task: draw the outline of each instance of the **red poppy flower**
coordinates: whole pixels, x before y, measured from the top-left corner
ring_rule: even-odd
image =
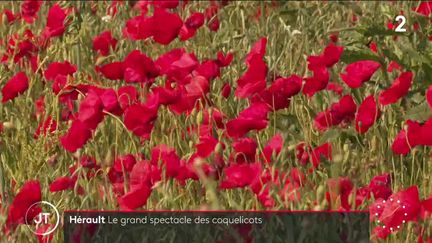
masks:
[[[192,73],[192,75],[199,75],[204,77],[209,80],[212,80],[220,76],[220,68],[215,61],[211,60],[206,60],[199,64]]]
[[[220,50],[217,54],[217,56],[216,63],[221,67],[225,67],[230,65],[233,59],[233,53],[231,52],[226,53],[225,56]]]
[[[54,81],[58,75],[65,76],[72,75],[77,71],[77,67],[67,61],[63,62],[54,62],[50,63],[44,72],[44,76],[46,80],[50,81]]]
[[[295,75],[291,75],[290,77],[286,78],[279,78],[274,81],[271,86],[259,93],[252,97],[252,102],[265,102],[271,107],[275,110],[283,109],[288,107],[290,103],[291,97],[299,93],[301,89],[302,84],[302,80],[299,76]]]
[[[181,93],[180,90],[176,89],[161,87],[156,87],[152,89],[152,94],[151,92],[150,96],[158,96],[159,104],[160,105],[169,105],[174,104],[180,101],[181,97]]]
[[[379,217],[380,222],[387,228],[391,230],[396,230],[403,224],[409,221],[416,221],[418,216],[420,212],[421,204],[420,200],[417,186],[413,186],[398,192],[390,196],[388,200],[383,201],[383,210]]]
[[[48,39],[52,37],[62,36],[65,31],[65,24],[64,22],[66,18],[67,14],[66,15],[66,10],[63,9],[56,3],[49,9],[48,14],[46,26],[44,29],[42,34],[43,38]]]
[[[174,178],[179,173],[180,165],[180,159],[176,153],[176,151],[162,144],[158,146],[153,148],[151,154],[151,163],[154,165],[158,165],[160,160],[165,167],[165,173],[168,178]]]
[[[372,236],[376,237],[380,239],[385,239],[392,233],[389,228],[384,227],[380,226],[376,226],[378,227],[373,228],[372,232]]]
[[[135,187],[135,188],[119,198],[118,199],[118,203],[120,207],[121,210],[133,210],[140,207],[144,206],[147,202],[147,200],[150,195],[152,191],[152,189],[148,186],[142,183],[139,187]]]
[[[127,55],[123,62],[124,76],[124,80],[127,82],[150,82],[152,78],[156,77],[159,73],[152,60],[144,54],[138,50],[134,50]]]
[[[329,81],[330,75],[327,68],[322,66],[318,66],[320,67],[316,67],[313,71],[313,75],[314,76],[305,78],[305,83],[303,89],[303,93],[309,97],[311,97],[316,93],[320,91],[325,89],[327,86]]]
[[[194,12],[187,18],[184,24],[189,28],[196,29],[200,28],[204,23],[205,19],[205,18],[204,14],[198,12]]]
[[[393,142],[392,149],[395,154],[400,154],[405,155],[409,153],[411,149],[417,146],[421,145],[428,146],[432,146],[432,137],[428,134],[431,134],[432,130],[432,118],[425,123],[423,125],[417,122],[410,120],[407,121],[407,130],[401,130]]]
[[[218,16],[215,16],[211,19],[210,20],[207,24],[210,30],[215,32],[219,29],[220,25],[220,22]]]
[[[46,235],[45,233],[54,228],[54,225],[52,224],[43,224],[43,225],[38,227],[36,230],[35,234],[37,235],[38,242],[41,243],[48,243],[52,242],[54,235],[55,234]]]
[[[35,180],[31,180],[26,182],[22,187],[18,194],[15,197],[9,207],[7,216],[6,225],[11,228],[15,228],[19,224],[25,224],[26,222],[32,222],[30,221],[42,211],[39,207],[33,207],[29,212],[28,210],[33,204],[41,201],[41,189],[39,181]],[[25,218],[27,212],[27,219]]]
[[[124,178],[123,175],[124,175],[124,171],[127,172],[131,172],[137,162],[134,156],[130,154],[126,154],[128,155],[124,155],[116,157],[110,170],[108,174],[108,178],[110,179],[111,183],[122,183]]]
[[[119,88],[117,92],[118,96],[118,100],[121,108],[124,110],[131,105],[134,104],[138,103],[138,92],[134,86],[123,86]]]
[[[191,112],[195,108],[199,107],[199,103],[198,100],[205,97],[208,92],[209,92],[210,88],[209,80],[202,76],[196,76],[188,75],[184,80],[185,84],[183,86],[179,86],[180,92],[180,97],[179,101],[174,104],[169,105],[169,109],[176,114],[180,114],[186,112]]]
[[[204,13],[207,23],[208,28],[212,31],[216,32],[219,28],[220,24],[219,19],[217,15],[219,10],[219,6],[215,4],[212,3],[209,7],[205,9]]]
[[[14,57],[13,58],[14,63],[19,63],[25,56],[29,62],[31,66],[35,63],[37,63],[37,53],[39,49],[33,42],[34,37],[32,32],[29,30],[24,33],[22,37],[13,36],[9,39],[6,51],[2,58],[1,62],[6,62],[10,57]]]
[[[307,58],[308,64],[308,69],[310,70],[314,70],[321,67],[325,67],[329,68],[331,67],[338,62],[343,51],[343,47],[342,46],[338,46],[333,43],[331,43],[324,49],[322,54],[317,56],[310,56]]]
[[[41,6],[43,3],[43,1],[39,0],[26,0],[22,2],[21,7],[20,13],[22,17],[26,22],[30,24],[32,23],[36,20],[38,12],[39,11]]]
[[[61,143],[64,148],[68,151],[73,153],[74,152],[79,149],[91,138],[92,134],[91,129],[87,127],[88,126],[79,120],[73,120],[72,124],[67,133],[60,138]]]
[[[174,49],[162,55],[155,61],[155,65],[159,68],[161,74],[167,75],[165,76],[176,81],[181,81],[196,68],[197,65],[199,64],[197,59],[193,53],[186,53],[184,49]]]
[[[262,38],[253,45],[250,51],[247,55],[245,60],[247,67],[248,67],[246,71],[237,81],[238,86],[235,92],[235,95],[240,98],[246,98],[266,88],[266,78],[268,69],[266,64],[263,59],[264,55],[265,55],[267,39],[266,38]]]
[[[183,41],[185,41],[195,36],[197,30],[195,29],[188,28],[184,25],[180,28],[179,35],[178,35],[180,40]]]
[[[68,176],[65,176],[57,178],[52,182],[50,183],[49,188],[50,192],[55,192],[67,190],[72,190],[74,187],[76,183],[76,178],[73,178]]]
[[[124,36],[129,38],[133,40],[139,40],[149,38],[152,34],[152,30],[151,25],[153,24],[152,19],[153,18],[149,18],[144,15],[140,15],[135,17],[134,17],[126,21],[126,25],[123,29],[123,32]]]
[[[261,130],[267,127],[268,122],[267,115],[269,111],[268,105],[264,103],[257,102],[252,104],[246,109],[241,112],[238,117],[227,122],[226,127],[227,134],[231,137],[242,137],[247,133],[252,130]]]
[[[307,162],[308,164],[310,158],[309,156],[308,147],[306,147],[304,142],[300,142],[296,147],[296,157],[302,165],[307,165]]]
[[[258,200],[261,204],[262,206],[266,208],[270,208],[274,207],[276,203],[273,197],[271,196],[270,191],[270,186],[268,185],[264,185],[263,189],[261,190],[257,193],[255,193]]]
[[[425,123],[423,125],[417,122],[409,120],[407,122],[408,127],[407,130],[407,134],[408,142],[412,148],[418,145],[432,146],[432,137],[428,135],[431,134],[432,130],[432,118]]]
[[[356,117],[356,130],[360,133],[362,134],[367,132],[373,125],[378,119],[381,113],[373,95],[369,95],[371,96],[366,97],[359,107]]]
[[[18,14],[14,14],[11,10],[7,9],[5,9],[0,16],[2,17],[3,13],[6,17],[6,19],[8,24],[12,24],[14,21],[20,17]]]
[[[332,91],[339,95],[342,95],[343,91],[343,87],[337,83],[332,82],[328,83],[328,84],[326,89],[330,91]]]
[[[179,16],[175,13],[168,12],[165,8],[155,7],[154,11],[153,16],[149,17],[143,16],[138,16],[131,19],[127,21],[126,26],[123,31],[125,35],[134,40],[145,39],[149,37],[153,37],[153,40],[160,44],[167,45],[177,37],[182,26],[183,22]]]
[[[198,12],[194,12],[187,18],[182,27],[180,31],[179,36],[182,41],[186,40],[194,36],[198,28],[199,28],[203,25],[205,21],[205,17],[204,14]]]
[[[99,67],[96,67],[96,70],[102,74],[105,78],[112,80],[120,80],[124,78],[124,71],[123,62],[111,62],[113,63],[106,64]]]
[[[161,180],[161,171],[157,166],[153,165],[148,161],[141,161],[135,164],[130,172],[130,179],[129,177],[131,191],[142,186],[143,184],[148,186],[151,187],[157,182]]]
[[[271,158],[274,153],[277,156],[281,151],[284,143],[283,138],[281,134],[277,134],[271,138],[267,143],[267,144],[263,149],[263,153],[265,160],[266,163],[270,163],[272,161]]]
[[[432,11],[432,1],[424,1],[419,4],[417,8],[413,8],[414,11],[424,16],[428,16],[431,15]]]
[[[339,33],[334,33],[330,35],[329,38],[333,43],[337,43],[339,38]]]
[[[306,146],[304,142],[300,143],[296,146],[296,156],[300,163],[305,166],[306,165],[310,162],[310,158],[312,155],[312,164],[314,168],[317,168],[323,158],[327,160],[331,160],[332,158],[332,147],[330,143],[326,143],[319,146],[313,149],[312,148],[311,146]]]
[[[99,95],[99,97],[102,103],[103,109],[103,110],[113,114],[116,115],[120,115],[124,112],[120,106],[119,100],[117,94],[115,90],[111,88],[108,89],[104,89]]]
[[[321,131],[324,131],[333,126],[337,126],[343,122],[349,122],[354,119],[357,107],[351,95],[345,95],[337,103],[333,103],[327,111],[318,113],[314,120],[314,124],[317,129]]]
[[[226,115],[222,113],[222,112],[215,108],[212,108],[208,110],[204,110],[203,115],[203,119],[202,124],[204,125],[208,125],[212,126],[216,125],[216,127],[220,129],[224,129],[224,124],[223,120],[225,119]]]
[[[354,208],[357,209],[364,204],[366,200],[370,198],[370,189],[366,186],[362,186],[364,187],[356,188],[355,191],[355,201]]]
[[[115,171],[120,172],[123,174],[123,171],[130,172],[131,172],[133,168],[137,162],[135,158],[136,157],[131,154],[125,154],[127,155],[122,155],[115,158],[113,167],[112,167]]]
[[[378,50],[377,43],[373,41],[371,43],[370,41],[369,48],[373,53],[378,53]]]
[[[411,86],[413,78],[413,73],[411,72],[403,72],[397,79],[396,78],[391,86],[391,87],[381,93],[379,98],[380,104],[384,106],[387,105],[392,104],[396,102],[407,94]]]
[[[228,98],[230,96],[231,92],[231,87],[229,83],[224,83],[224,86],[223,84],[221,94],[224,98]],[[431,102],[431,106],[432,108],[432,104]]]
[[[391,61],[388,66],[387,71],[388,72],[393,72],[395,70],[401,70],[402,68],[397,62],[393,61]]]
[[[260,175],[262,170],[260,163],[254,163],[252,164],[239,164],[231,165],[224,169],[225,178],[220,182],[220,188],[223,189],[242,188],[251,185]]]
[[[130,83],[141,82],[139,83],[153,82],[153,79],[159,75],[159,71],[152,60],[144,54],[138,50],[134,50],[128,54],[125,58],[123,62],[115,62],[98,67],[97,66],[97,70],[105,77],[112,80],[124,79],[126,82]]]
[[[266,63],[263,60],[259,55],[254,55],[249,61],[248,68],[244,74],[237,80],[237,87],[235,91],[235,95],[240,98],[246,98],[265,89],[266,85],[267,67]]]
[[[117,41],[116,39],[112,37],[111,31],[105,31],[100,34],[93,39],[93,50],[98,52],[103,56],[107,56],[109,53],[111,48],[113,51],[116,47]]]
[[[428,89],[426,93],[426,99],[428,103],[432,110],[432,84]]]
[[[134,133],[135,135],[146,138],[150,135],[150,133],[153,128],[154,123],[157,118],[158,104],[153,104],[149,103],[147,104],[135,104],[130,106],[125,110],[124,117],[124,123],[127,129]]]
[[[401,130],[396,137],[392,145],[392,151],[396,154],[400,154],[405,155],[409,153],[411,149],[410,145],[408,144],[407,137],[407,133],[405,130]]]
[[[361,87],[363,83],[369,80],[376,71],[380,68],[381,64],[375,61],[369,60],[364,60],[362,61],[358,61],[350,64],[346,66],[345,71],[345,73],[340,74],[340,76],[345,83],[351,88],[357,88]]]
[[[254,139],[250,138],[241,138],[237,140],[232,145],[235,152],[234,154],[234,158],[233,159],[237,162],[235,163],[255,162],[255,158],[257,146],[257,142]]]
[[[326,143],[321,145],[320,146],[313,149],[311,154],[312,158],[312,163],[314,168],[317,168],[321,162],[321,161],[323,158],[327,160],[332,160],[332,147],[330,143]]]
[[[96,92],[92,90],[90,90],[80,104],[79,109],[77,116],[77,120],[78,120],[85,124],[88,128],[92,130],[96,129],[97,125],[102,121],[104,117],[103,108],[103,104]]]
[[[80,158],[80,164],[82,167],[91,169],[98,168],[97,162],[96,162],[95,158],[90,156],[84,155]]]
[[[12,100],[18,96],[23,93],[28,89],[29,85],[28,79],[25,73],[23,72],[19,72],[6,82],[2,89],[2,103],[6,103],[7,101]]]
[[[299,185],[296,184],[291,182],[292,181],[287,181],[284,185],[282,189],[278,193],[280,197],[285,203],[298,202],[301,200],[301,196],[300,189]]]
[[[199,178],[199,174],[202,173],[206,176],[209,177],[217,179],[216,176],[218,176],[214,173],[216,172],[214,167],[213,166],[209,164],[204,162],[197,154],[193,154],[188,161],[181,160],[180,167],[178,173],[175,178],[180,184],[181,185],[185,185],[186,180],[190,179],[193,180],[198,180]],[[218,157],[219,156],[215,155],[215,164],[220,163],[217,161]]]
[[[197,153],[200,157],[205,158],[209,157],[213,152],[214,151],[217,144],[218,144],[218,140],[211,136],[203,136],[201,137],[200,138],[200,143],[195,145],[197,152]]]
[[[329,188],[329,195],[328,199],[330,199],[329,204],[331,205],[336,203],[339,202],[341,207],[346,210],[350,210],[351,209],[351,205],[349,203],[349,197],[354,187],[352,183],[348,177],[338,177],[340,178],[335,178],[329,179],[327,183]]]
[[[245,62],[247,66],[250,66],[252,62],[252,59],[254,59],[256,55],[257,56],[261,58],[261,59],[264,58],[266,51],[267,38],[265,37],[263,37],[254,43],[246,57]]]
[[[302,186],[305,185],[306,181],[306,177],[305,176],[300,169],[296,168],[292,168],[288,175],[287,176],[287,181],[288,181],[293,184],[298,186]]]
[[[154,23],[153,30],[153,38],[157,43],[161,44],[166,45],[176,38],[183,24],[183,22],[179,16],[175,13],[171,13],[163,9],[159,8],[155,8],[154,14],[152,18]]]
[[[375,199],[385,199],[385,200],[392,195],[391,182],[391,178],[389,173],[386,173],[381,175],[375,176],[373,177],[368,186],[369,191],[372,193]]]
[[[48,116],[45,120],[41,120],[35,132],[34,137],[36,139],[37,139],[41,136],[46,136],[46,135],[54,133],[57,129],[57,124],[56,120],[53,120],[51,116]]]
[[[155,6],[162,7],[160,8],[172,9],[177,8],[180,2],[179,0],[169,0],[165,1],[152,1],[152,4]]]
[[[394,30],[396,26],[393,22],[393,20],[388,20],[387,23],[387,29],[390,30]]]

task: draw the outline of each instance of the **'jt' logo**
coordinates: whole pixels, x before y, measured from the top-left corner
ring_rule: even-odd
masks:
[[[51,213],[40,213],[37,218],[34,219],[34,223],[35,221],[36,225],[38,225],[42,223],[43,224],[48,224],[49,219],[49,215],[50,217]]]

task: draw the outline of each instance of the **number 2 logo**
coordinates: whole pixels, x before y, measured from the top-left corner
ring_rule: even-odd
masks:
[[[395,29],[395,32],[406,32],[406,28],[405,30],[404,25],[406,24],[406,20],[405,16],[401,15],[397,15],[399,16],[396,16],[395,21],[397,21],[399,23]]]

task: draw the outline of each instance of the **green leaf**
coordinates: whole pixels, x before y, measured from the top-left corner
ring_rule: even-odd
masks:
[[[358,32],[363,34],[366,37],[372,37],[377,36],[381,37],[388,36],[402,36],[406,35],[405,33],[401,32],[396,32],[393,30],[388,29],[383,26],[379,25],[373,25],[365,28],[360,28],[357,30]]]
[[[380,58],[371,51],[369,50],[344,50],[344,51],[341,56],[341,61],[347,64],[349,64],[357,61],[366,60],[373,60],[379,62],[381,62]]]
[[[320,137],[320,144],[322,144],[329,141],[334,141],[340,137],[341,133],[338,129],[331,129],[327,131]]]

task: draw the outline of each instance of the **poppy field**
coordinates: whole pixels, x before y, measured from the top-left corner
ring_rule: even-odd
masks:
[[[0,242],[62,242],[61,230],[46,236],[35,236],[26,225],[40,213],[41,209],[26,210],[41,200],[53,203],[60,212],[69,210],[227,210],[370,211],[371,242],[432,242],[432,2],[406,1],[303,2],[299,1],[106,1],[66,2],[24,0],[20,2],[0,2]],[[244,233],[246,242],[253,240]]]

